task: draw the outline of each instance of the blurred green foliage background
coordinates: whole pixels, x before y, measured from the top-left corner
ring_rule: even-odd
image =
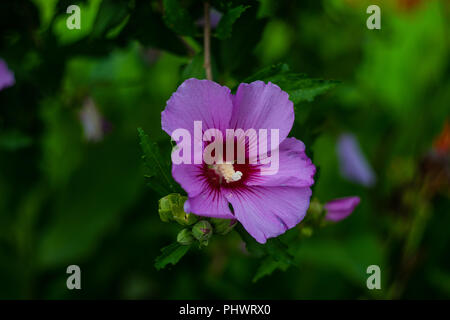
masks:
[[[262,68],[281,62],[289,64],[291,70],[316,78],[340,80],[338,87],[312,102],[296,106],[296,126],[291,134],[304,141],[319,169],[313,196],[323,201],[350,195],[358,195],[363,200],[352,216],[342,222],[317,230],[293,250],[298,266],[252,282],[260,260],[247,255],[238,233],[215,238],[206,249],[190,252],[175,266],[157,272],[152,263],[162,247],[174,241],[179,227],[158,220],[158,199],[165,195],[146,187],[137,130],[141,126],[164,151],[170,151],[170,138],[161,130],[160,115],[167,100],[185,78],[203,77],[202,28],[191,23],[203,15],[202,1],[122,1],[13,0],[0,3],[0,56],[15,74],[16,84],[0,92],[0,299],[92,299],[97,298],[142,299],[195,299],[199,298],[270,299],[450,298],[449,129],[444,127],[450,108],[449,20],[450,2],[443,0],[415,0],[367,1],[363,0],[255,1],[211,1],[218,10],[239,5],[247,6],[229,30],[217,29],[211,44],[214,80],[231,88]],[[341,132],[353,132],[377,176],[377,184],[369,189],[347,181],[339,175],[336,140]],[[66,267],[72,264],[81,266],[83,290],[66,289]],[[378,264],[382,272],[382,289],[370,291],[366,286],[366,266]],[[381,9],[381,30],[366,29],[366,7],[377,3]],[[67,7],[73,3],[81,7],[81,30],[70,30],[66,28]]]

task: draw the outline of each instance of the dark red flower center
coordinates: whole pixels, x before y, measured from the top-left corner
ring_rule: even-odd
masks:
[[[235,139],[234,146],[234,150],[233,154],[227,154],[225,142],[223,145],[223,159],[222,163],[217,163],[211,164],[203,163],[203,175],[206,179],[209,185],[214,189],[218,189],[222,187],[234,189],[244,187],[247,181],[258,176],[260,164],[250,163],[248,148],[248,143],[245,144],[245,159],[244,163],[238,163],[238,149],[243,146]],[[215,156],[213,152],[212,156]]]

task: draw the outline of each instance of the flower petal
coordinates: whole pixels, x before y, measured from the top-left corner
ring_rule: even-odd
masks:
[[[15,84],[15,81],[14,74],[9,70],[7,65],[4,60],[0,59],[0,91]]]
[[[228,128],[233,106],[230,90],[226,87],[220,85],[212,81],[206,80],[200,80],[191,78],[183,82],[167,102],[166,108],[162,113],[162,129],[170,135],[177,129],[187,129],[193,135],[194,121],[202,121],[202,127],[203,131],[212,128],[218,129],[223,131]]]
[[[335,221],[339,221],[349,216],[360,202],[360,198],[356,196],[352,197],[348,197],[335,199],[330,201],[324,205],[324,208],[327,212],[325,218],[326,220]]]
[[[278,164],[271,163],[260,166],[261,175],[250,180],[246,185],[271,186],[285,186],[308,187],[314,184],[314,180],[313,178],[316,171],[316,168],[312,162],[305,153],[305,146],[303,142],[294,138],[286,138],[281,144],[279,148],[279,155]]]
[[[304,217],[309,206],[311,191],[310,187],[265,187],[255,186],[244,190],[224,192],[226,197],[233,207],[236,219],[242,224],[249,234],[253,236],[259,243],[265,243],[267,239],[278,236],[299,223]]]
[[[229,219],[233,219],[234,217],[228,205],[228,201],[218,189],[205,188],[205,189],[194,197],[189,197],[185,204],[185,209],[197,215],[202,216],[218,218]]]
[[[188,194],[188,199],[185,203],[185,212],[191,212],[198,215],[211,217],[233,219],[234,217],[228,205],[228,201],[226,199],[218,189],[214,189],[208,184],[203,174],[203,165],[185,164],[173,164],[172,169],[172,174],[174,178]]]
[[[202,165],[186,164],[172,164],[172,175],[175,180],[187,193],[189,197],[194,197],[204,190],[206,186],[205,187],[204,179],[202,176]]]
[[[341,175],[348,180],[362,185],[368,187],[373,186],[377,180],[374,172],[361,150],[358,142],[356,138],[353,134],[343,134],[338,138],[337,147],[337,152]]]
[[[270,144],[270,129],[279,129],[279,144],[285,139],[293,126],[294,118],[294,111],[293,104],[289,99],[289,95],[274,84],[270,82],[267,84],[261,81],[256,81],[249,84],[244,83],[240,84],[237,90],[236,95],[233,100],[234,106],[230,124],[230,128],[247,130],[248,129],[268,129],[268,140]]]

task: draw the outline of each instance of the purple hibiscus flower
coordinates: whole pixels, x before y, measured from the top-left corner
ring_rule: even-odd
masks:
[[[8,68],[7,64],[1,58],[0,60],[0,91],[6,88],[10,87],[15,84],[15,80],[14,75]]]
[[[353,134],[341,134],[338,139],[337,146],[337,153],[339,162],[340,172],[343,177],[349,181],[357,183],[366,187],[370,187],[374,185],[376,181],[376,177],[374,172],[361,150],[358,142],[356,138]]]
[[[352,196],[354,197],[348,197],[335,199],[328,202],[323,206],[326,211],[325,219],[331,221],[337,222],[349,216],[360,202],[360,197]]]
[[[227,129],[241,129],[246,132],[250,130],[270,130],[271,134],[269,139],[272,143],[272,129],[279,133],[278,143],[272,144],[267,149],[272,154],[278,154],[278,166],[276,171],[261,154],[252,160],[250,155],[255,146],[255,140],[236,139],[236,148],[245,146],[245,163],[241,163],[231,156],[229,150],[224,151],[225,163],[188,163],[173,164],[172,175],[188,194],[185,209],[198,215],[218,218],[237,219],[258,242],[265,243],[268,238],[275,237],[298,224],[304,217],[309,205],[316,168],[305,153],[305,144],[294,138],[286,138],[294,123],[294,109],[287,93],[283,91],[275,84],[258,81],[248,84],[244,83],[240,84],[234,96],[228,88],[208,80],[188,79],[181,85],[168,101],[165,109],[162,113],[162,129],[173,137],[174,131],[181,128],[194,135],[193,145],[198,144],[208,147],[208,142],[195,140],[195,122],[202,121],[203,126],[200,132],[211,129],[220,130],[228,140]],[[196,158],[195,152],[190,158]],[[177,141],[178,147],[182,141]]]

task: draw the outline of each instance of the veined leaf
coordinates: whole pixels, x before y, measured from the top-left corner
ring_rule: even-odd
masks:
[[[251,76],[245,79],[243,82],[250,82],[258,80],[266,82],[271,82],[278,85],[282,89],[288,93],[291,101],[295,104],[303,102],[309,102],[313,101],[315,97],[328,91],[336,86],[340,82],[335,80],[326,80],[309,78],[308,75],[289,72],[289,67],[285,64],[277,64],[263,69]]]
[[[278,261],[274,259],[271,257],[267,257],[267,258],[263,260],[252,280],[252,282],[256,282],[260,279],[271,274],[276,270],[279,269],[283,271],[287,270],[289,266],[290,265],[282,261]]]
[[[104,35],[112,28],[116,26],[122,22],[128,14],[129,10],[127,1],[115,1],[103,0],[98,10],[92,30],[92,37],[100,37]]]
[[[239,32],[232,33],[230,37],[218,42],[218,52],[220,52],[219,58],[224,68],[225,72],[231,72],[231,73],[242,76],[251,73],[250,67],[254,58],[253,51],[255,47],[262,37],[263,31],[268,19],[257,19],[258,10],[257,7],[251,7],[241,13],[241,17],[234,22],[233,27],[234,30],[239,30]]]
[[[264,256],[272,258],[273,260],[281,262],[282,264],[291,265],[295,265],[294,257],[290,254],[286,245],[277,238],[272,238],[267,240],[266,244],[261,244],[257,242],[254,238],[252,238],[242,226],[243,225],[238,225],[236,228],[242,239],[246,244],[246,248],[249,253],[255,256],[260,257],[264,257]]]
[[[183,42],[177,34],[166,26],[161,15],[153,10],[151,1],[136,1],[135,6],[128,17],[127,22],[117,37],[118,41],[123,45],[127,44],[130,40],[137,40],[144,46],[168,51],[181,56],[186,55],[188,52],[187,48]]]
[[[189,78],[205,79],[206,77],[205,69],[203,64],[204,62],[204,57],[203,53],[198,53],[200,54],[195,55],[190,62],[186,66],[183,70],[181,76],[181,77],[183,81]]]
[[[231,9],[230,9],[223,15],[218,24],[214,35],[220,39],[225,39],[231,36],[232,28],[234,23],[249,6],[246,6],[240,5]]]
[[[309,102],[313,101],[315,97],[326,92],[331,89],[335,87],[338,81],[332,80],[312,79],[304,77],[301,75],[294,74],[290,74],[285,77],[281,79],[273,79],[273,81],[268,80],[280,86],[284,90],[288,92],[290,100],[295,104],[306,101]]]
[[[161,249],[161,255],[156,258],[155,261],[154,265],[157,270],[161,270],[169,264],[175,265],[188,251],[190,247],[186,245],[182,245],[178,243],[174,243]]]
[[[170,174],[170,164],[165,161],[156,143],[150,140],[149,136],[144,132],[142,128],[138,128],[140,143],[143,153],[142,159],[143,159],[146,171],[145,175],[147,179],[148,178],[156,178],[161,183],[150,184],[156,191],[160,191],[162,194],[166,194],[170,192],[176,192],[177,190],[174,182]],[[161,186],[164,190],[160,190]]]
[[[288,246],[286,245],[277,238],[270,238],[272,239],[268,239],[265,245],[267,253],[274,259],[288,265],[295,265],[294,257],[290,254],[288,250]]]
[[[196,36],[196,27],[192,18],[189,13],[187,9],[182,6],[179,0],[163,0],[164,8],[164,20],[167,26],[178,34],[182,35],[191,36]]]
[[[278,63],[264,68],[243,80],[242,82],[247,83],[253,82],[254,81],[261,80],[274,76],[278,74],[284,74],[288,72],[289,72],[289,66],[286,64],[282,63]]]

